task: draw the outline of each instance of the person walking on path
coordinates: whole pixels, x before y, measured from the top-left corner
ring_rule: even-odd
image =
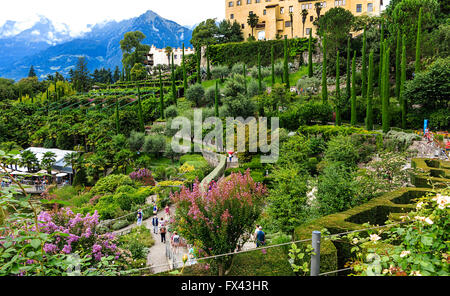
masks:
[[[262,230],[262,228],[263,227],[259,226],[259,231],[257,232],[256,239],[256,246],[259,247],[265,245],[265,234]]]
[[[166,205],[165,210],[166,221],[167,220],[169,220],[170,216],[170,209],[168,205]]]
[[[257,223],[256,228],[252,236],[253,239],[256,243],[257,238],[257,234],[259,231],[260,224],[259,226]]]
[[[161,243],[166,243],[166,230],[165,223],[164,225],[161,221],[160,233],[161,237]],[[163,219],[162,217],[161,220]]]
[[[140,226],[142,225],[142,221],[143,217],[142,211],[140,208],[137,213],[137,225]]]
[[[180,244],[180,237],[176,231],[175,231],[173,236],[172,237],[171,242],[172,240],[172,245],[174,250],[174,254],[178,254],[178,248]]]
[[[155,203],[153,203],[153,214],[156,215],[158,210],[158,209]]]
[[[158,217],[156,215],[152,218],[152,222],[154,233],[157,234],[158,232]]]

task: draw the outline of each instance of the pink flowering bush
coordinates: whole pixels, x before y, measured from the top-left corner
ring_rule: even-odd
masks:
[[[95,229],[99,222],[99,217],[96,210],[93,215],[87,214],[84,217],[80,214],[74,214],[70,208],[63,208],[56,212],[49,212],[45,211],[40,213],[38,217],[40,231],[49,234],[60,232],[66,234],[66,236],[56,235],[53,238],[53,242],[44,244],[44,251],[51,254],[62,253],[68,254],[78,252],[83,256],[87,254],[91,256],[97,261],[100,261],[102,257],[113,255],[115,259],[119,259],[121,253],[114,242],[115,238],[113,234],[109,233],[99,235],[95,233]]]
[[[252,233],[254,225],[262,211],[267,193],[266,187],[262,184],[254,182],[248,170],[245,174],[232,174],[222,182],[212,184],[211,189],[206,192],[201,192],[198,180],[194,183],[192,191],[184,186],[179,193],[171,194],[172,201],[177,205],[175,218],[172,225],[189,243],[195,243],[202,249],[202,253],[206,256],[232,252],[243,243],[240,239],[246,234]],[[218,258],[213,262],[217,264],[219,275],[226,274],[231,266],[232,256]]]

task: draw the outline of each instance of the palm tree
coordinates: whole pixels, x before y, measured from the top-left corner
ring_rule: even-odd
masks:
[[[81,167],[81,161],[82,159],[81,154],[80,154],[76,152],[71,152],[73,153],[66,154],[63,159],[66,165],[69,164],[71,164],[72,169],[73,173],[71,177],[72,178],[71,183],[72,185],[73,180],[73,176],[74,176],[79,167]]]
[[[171,63],[170,60],[171,55],[173,51],[172,47],[168,46],[165,48],[165,52],[168,59],[168,64],[170,68]]]
[[[21,166],[26,167],[28,171],[34,170],[35,168],[39,163],[39,162],[35,154],[32,152],[28,150],[26,150],[21,153],[21,158],[19,162]]]
[[[304,29],[306,20],[308,13],[309,12],[305,9],[303,9],[301,13],[302,17],[303,31],[303,38],[305,34],[304,33]]]
[[[290,18],[291,28],[291,38],[293,38],[293,12],[290,12],[289,14]]]
[[[56,160],[56,154],[50,151],[49,151],[45,153],[44,153],[43,157],[41,161],[41,165],[43,169],[47,170],[47,174],[51,174],[51,170]]]
[[[320,17],[320,13],[322,8],[322,4],[320,2],[316,2],[314,5],[317,15],[317,19],[321,18]]]
[[[248,25],[252,28],[252,37],[254,37],[254,28],[255,28],[259,21],[259,17],[255,14],[252,12],[250,12],[247,21]]]

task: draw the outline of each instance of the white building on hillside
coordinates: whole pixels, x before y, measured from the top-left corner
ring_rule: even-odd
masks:
[[[152,45],[148,55],[147,56],[148,65],[152,66],[161,65],[169,65],[169,60],[166,52],[165,49],[159,49]],[[182,48],[173,48],[174,60],[174,64],[180,66],[182,63]],[[194,54],[195,50],[192,48],[185,48],[185,55]]]

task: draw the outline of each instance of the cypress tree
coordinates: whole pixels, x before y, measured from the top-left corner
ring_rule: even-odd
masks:
[[[372,50],[369,55],[369,63],[368,76],[367,95],[367,99],[366,120],[366,129],[369,130],[373,130],[373,98],[374,68],[374,63],[373,59],[374,57],[374,53]]]
[[[218,99],[219,95],[218,86],[218,82],[216,79],[215,90],[215,103],[214,101],[215,109],[215,116],[218,117],[219,117],[219,112]]]
[[[245,93],[247,93],[247,77],[246,66],[244,63],[243,68],[244,83],[245,89]]]
[[[350,35],[347,40],[347,52],[346,71],[346,97],[347,101],[349,101],[351,96],[351,61],[350,42]]]
[[[367,45],[366,38],[366,29],[364,25],[363,41],[362,54],[362,86],[361,90],[362,94],[362,98],[366,98],[367,94],[367,64],[366,49]]]
[[[201,47],[197,54],[197,83],[201,84]]]
[[[340,75],[339,66],[340,68],[339,61],[339,51],[337,51],[336,66],[336,111],[336,125],[340,126],[341,124],[341,104],[340,99],[341,101],[340,86]]]
[[[379,63],[380,67],[379,70],[378,83],[380,96],[381,96],[382,74],[383,57],[384,53],[384,49],[383,45],[384,41],[384,24],[382,21],[381,25],[380,44],[380,59]]]
[[[357,122],[357,116],[356,111],[357,113],[356,106],[356,51],[354,51],[354,55],[352,61],[352,77],[351,96],[351,126],[355,126]]]
[[[308,75],[309,77],[313,77],[313,70],[312,53],[312,30],[310,30],[310,33],[308,45]]]
[[[138,99],[138,107],[139,123],[139,127],[141,132],[145,132],[144,122],[143,120],[143,116],[141,100],[139,85],[138,83],[137,83]]]
[[[258,87],[259,93],[262,93],[262,85],[261,68],[261,56],[259,50],[258,53],[258,57],[257,55],[258,63]]]
[[[389,120],[390,122],[389,107],[389,56],[390,50],[388,47],[387,49],[384,53],[383,61],[383,65],[382,70],[383,68],[382,97],[382,129],[384,133],[387,133],[390,129],[390,125]]]
[[[401,39],[400,30],[398,27],[397,31],[396,50],[396,57],[395,61],[396,67],[395,65],[396,80],[395,78],[396,83],[395,96],[396,96],[398,101],[400,102],[400,95],[401,75],[401,70],[400,66],[401,62]]]
[[[326,71],[327,67],[326,52],[326,37],[324,33],[323,38],[323,54],[322,73],[322,100],[324,104],[327,103],[328,99],[327,86],[327,76]]]
[[[175,81],[175,73],[174,58],[174,54],[172,53],[171,61],[172,71],[171,75],[172,85],[172,98],[175,105],[177,105],[177,93]]]
[[[288,45],[287,36],[285,36],[284,41],[284,79],[286,84],[286,88],[289,89],[290,89],[289,73],[288,62]]]
[[[208,51],[209,51],[209,47],[206,47],[206,53],[205,51],[207,62],[207,80],[211,80],[210,64],[209,56]]]
[[[401,65],[401,79],[400,90],[399,94],[401,106],[402,116],[402,129],[406,129],[407,104],[406,98],[403,95],[405,86],[406,78],[406,38],[405,34],[403,34],[402,39],[402,44]]]
[[[416,47],[415,66],[415,74],[417,74],[421,69],[421,60],[420,62],[421,56],[421,33],[422,13],[422,6],[419,10],[418,24],[417,31]]]
[[[183,82],[184,92],[186,91],[188,87],[187,84],[186,66],[185,63],[185,46],[183,42],[182,47],[182,59],[183,75]]]
[[[118,135],[120,132],[119,115],[119,106],[118,102],[119,98],[116,98],[116,103],[115,101],[116,105],[116,111],[115,109],[116,113],[115,119],[116,125],[116,134]]]
[[[275,73],[274,56],[274,47],[272,44],[271,49],[271,73],[272,87],[274,86],[275,82]]]
[[[161,118],[164,119],[164,93],[162,80],[161,67],[159,70],[160,92],[160,110]]]

